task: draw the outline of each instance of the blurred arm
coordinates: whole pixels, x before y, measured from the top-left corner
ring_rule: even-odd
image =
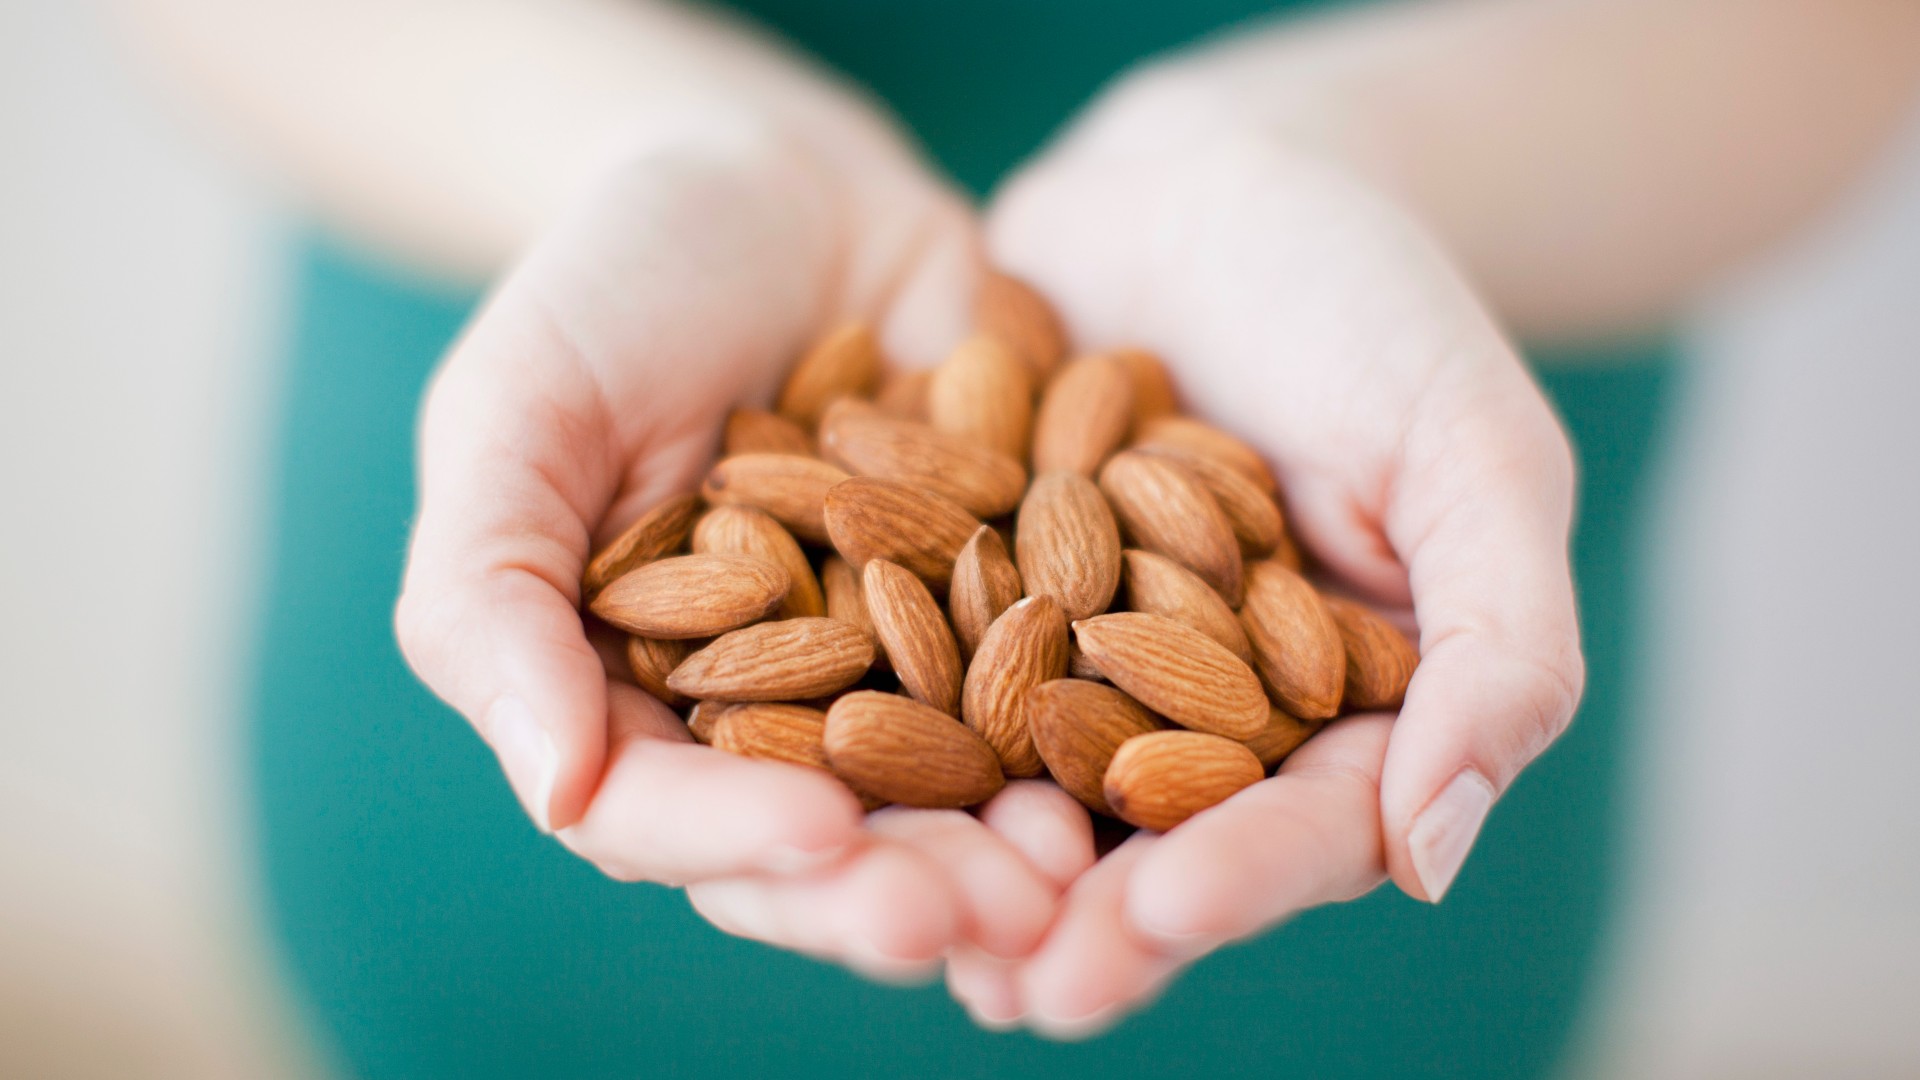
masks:
[[[1920,4],[1910,0],[1481,0],[1393,5],[1242,35],[1148,69],[1122,86],[1077,137],[1083,146],[1116,152],[1166,154],[1188,141],[1247,125],[1335,157],[1395,194],[1441,236],[1511,326],[1528,337],[1570,336],[1613,331],[1665,315],[1729,267],[1803,222],[1859,173],[1915,103],[1920,80]]]

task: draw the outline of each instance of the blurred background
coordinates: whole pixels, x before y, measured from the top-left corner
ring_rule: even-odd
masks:
[[[125,57],[92,4],[8,0],[0,19],[0,494],[0,1076],[326,1077],[324,1050],[310,1045],[255,909],[238,708],[262,541],[263,461],[275,409],[284,249],[297,215]],[[1920,382],[1920,109],[1896,149],[1824,225],[1691,319],[1693,358],[1651,532],[1653,620],[1638,724],[1632,871],[1600,998],[1570,1069],[1581,1077],[1920,1076],[1920,930],[1919,712],[1909,683],[1920,648],[1920,428],[1911,417]]]

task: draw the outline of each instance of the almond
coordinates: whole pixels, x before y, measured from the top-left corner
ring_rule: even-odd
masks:
[[[909,420],[926,421],[930,418],[930,399],[933,371],[922,368],[909,370],[893,370],[888,372],[875,399],[875,405],[884,413]]]
[[[971,660],[980,641],[993,621],[1023,594],[1020,576],[1008,554],[1005,542],[992,527],[981,525],[961,551],[954,566],[949,599],[949,612],[963,660]]]
[[[805,554],[792,536],[765,512],[747,506],[723,505],[713,508],[703,515],[693,530],[690,545],[695,554],[740,554],[758,557],[781,565],[789,573],[790,587],[778,614],[782,618],[823,616],[826,612],[820,585]]]
[[[807,431],[791,420],[769,411],[753,408],[736,408],[728,415],[723,436],[723,455],[728,457],[751,453],[776,453],[808,456],[814,452],[812,440]]]
[[[643,515],[589,561],[583,575],[583,596],[589,602],[609,583],[642,564],[662,557],[679,549],[684,542],[700,510],[701,498],[692,494],[683,494],[665,499]]]
[[[1291,533],[1283,529],[1279,541],[1271,558],[1297,573],[1304,572],[1304,558]]]
[[[1252,750],[1227,738],[1189,731],[1160,731],[1135,736],[1122,745],[1107,768],[1103,788],[1106,799],[1120,819],[1145,829],[1166,831],[1261,780],[1265,774]]]
[[[1059,371],[1045,391],[1034,425],[1033,458],[1035,472],[1072,471],[1091,477],[1124,440],[1133,421],[1133,378],[1126,366],[1112,356],[1089,356],[1074,360]]]
[[[1015,555],[1022,584],[1029,596],[1048,596],[1058,603],[1070,621],[1103,613],[1111,604],[1121,573],[1121,548],[1118,526],[1103,494],[1092,481],[1076,472],[1048,472],[1036,477],[1020,506],[1016,528]]]
[[[666,681],[669,674],[693,649],[687,641],[654,639],[640,636],[630,636],[627,648],[627,658],[636,682],[640,688],[670,707],[679,708],[689,705],[689,699],[670,688]]]
[[[1382,616],[1358,602],[1339,597],[1323,596],[1323,601],[1331,612],[1338,628],[1346,658],[1343,707],[1351,712],[1399,708],[1419,660],[1418,650],[1396,627]]]
[[[824,561],[820,575],[828,617],[848,623],[859,628],[876,643],[876,666],[885,667],[889,666],[877,637],[868,611],[859,573],[844,559],[834,554]]]
[[[1129,738],[1160,729],[1161,723],[1151,712],[1123,692],[1104,684],[1069,678],[1045,682],[1027,691],[1026,712],[1033,744],[1051,774],[1063,789],[1095,812],[1111,816],[1115,813],[1104,797],[1104,776],[1115,753]]]
[[[1127,549],[1123,555],[1126,607],[1132,611],[1163,616],[1192,627],[1224,646],[1237,657],[1251,665],[1253,657],[1246,634],[1238,619],[1219,594],[1192,572],[1164,556],[1137,549]]]
[[[883,559],[872,559],[865,565],[862,586],[874,631],[904,689],[916,700],[955,717],[959,715],[962,680],[962,667],[957,645],[941,610],[924,583],[910,571]]]
[[[1161,616],[1130,612],[1098,616],[1073,623],[1074,636],[1089,661],[1114,684],[1157,713],[1184,727],[1234,738],[1248,738],[1258,733],[1267,723],[1269,706],[1258,679],[1250,667],[1220,644],[1188,626]]]
[[[977,336],[960,344],[932,374],[928,387],[927,410],[931,425],[938,430],[963,437],[1020,461],[1025,459],[1032,426],[1033,406],[1032,373],[1023,360],[1008,345],[993,337]]]
[[[739,755],[828,770],[822,739],[825,717],[824,711],[800,705],[777,703],[753,703],[732,706],[717,717],[712,728],[709,741],[715,748]]]
[[[1066,670],[1068,637],[1066,620],[1059,606],[1046,597],[1025,598],[1008,608],[990,627],[965,675],[962,718],[992,746],[1007,776],[1037,776],[1043,766],[1032,739],[1025,708],[1025,694],[1036,685],[1063,677]]]
[[[709,645],[692,653],[668,676],[668,687],[693,699],[736,702],[795,701],[828,695],[858,681],[871,666],[875,652],[870,637],[840,620],[814,616],[763,623],[722,634]]]
[[[1112,457],[1101,471],[1099,485],[1133,545],[1165,556],[1193,571],[1224,597],[1230,607],[1238,607],[1242,594],[1242,558],[1232,527],[1216,501],[1192,473],[1168,458],[1136,451],[1126,451]]]
[[[946,434],[924,423],[887,416],[875,410],[834,408],[828,412],[820,431],[821,452],[854,474],[909,483],[949,499],[979,517],[993,517],[1010,511],[1018,502],[1026,486],[1027,473],[1018,460],[957,435]]]
[[[1252,751],[1266,770],[1273,769],[1324,725],[1321,721],[1303,721],[1274,706],[1270,711],[1268,725],[1258,734],[1242,741]]]
[[[712,734],[720,716],[726,711],[737,706],[724,702],[702,701],[693,703],[686,717],[686,727],[695,742],[705,745],[711,744]]]
[[[848,479],[827,492],[825,510],[827,529],[836,550],[857,569],[875,558],[884,558],[911,571],[937,593],[945,593],[958,555],[982,523],[950,500],[904,483],[866,477]]]
[[[590,605],[593,613],[605,621],[632,634],[653,638],[680,639],[712,636],[760,620],[779,606],[791,583],[785,570],[776,563],[745,555],[685,555],[645,563],[607,585]]]
[[[1201,421],[1181,416],[1165,416],[1144,423],[1133,444],[1139,448],[1184,449],[1211,457],[1240,472],[1270,495],[1279,489],[1268,465],[1258,451],[1243,441]]]
[[[702,494],[710,503],[752,506],[765,512],[800,539],[813,543],[827,543],[828,537],[823,517],[826,491],[849,477],[846,472],[824,461],[800,455],[752,453],[724,459],[713,467],[702,486]]]
[[[1077,642],[1070,639],[1068,659],[1068,675],[1075,679],[1102,682],[1107,682],[1106,677],[1089,660]]]
[[[1254,653],[1256,670],[1275,704],[1304,720],[1329,719],[1339,711],[1345,677],[1346,659],[1339,629],[1330,609],[1308,581],[1279,563],[1269,560],[1249,565],[1246,602],[1239,613]]]
[[[1004,777],[992,748],[975,732],[941,712],[902,696],[873,691],[857,691],[837,699],[827,713],[823,742],[832,771],[856,789],[902,805],[932,808],[957,808],[985,802],[1004,786]]]
[[[1147,350],[1136,348],[1117,349],[1112,355],[1128,370],[1133,386],[1133,421],[1130,430],[1136,434],[1149,422],[1163,416],[1175,414],[1178,410],[1178,398],[1169,372],[1160,358]]]
[[[815,427],[828,405],[844,396],[867,397],[876,389],[881,373],[881,361],[876,340],[869,327],[859,322],[850,322],[836,328],[821,339],[804,355],[789,375],[779,396],[777,411],[806,428]]]
[[[1217,459],[1184,447],[1152,446],[1144,448],[1147,452],[1171,458],[1187,468],[1206,488],[1218,504],[1229,522],[1243,555],[1249,558],[1262,558],[1272,553],[1280,543],[1284,530],[1283,516],[1274,499],[1245,475]]]
[[[980,330],[1006,342],[1014,348],[1032,368],[1037,381],[1044,380],[1065,352],[1065,334],[1051,305],[1023,280],[1003,273],[989,272],[984,277],[976,300],[975,323]]]

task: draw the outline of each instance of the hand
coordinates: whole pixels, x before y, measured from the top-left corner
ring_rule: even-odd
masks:
[[[866,820],[850,792],[825,774],[731,756],[693,743],[675,714],[628,683],[593,647],[579,617],[579,583],[586,556],[664,496],[697,486],[732,405],[768,401],[796,351],[835,320],[855,314],[873,319],[893,356],[929,363],[963,334],[978,261],[974,219],[869,117],[851,108],[808,107],[747,122],[725,114],[680,123],[687,139],[652,133],[533,248],[484,306],[435,377],[420,426],[420,507],[396,629],[410,663],[491,745],[533,821],[614,877],[695,886],[697,905],[725,928],[845,961],[876,975],[913,975],[946,950],[968,944],[1005,957],[1029,952],[1051,920],[1059,890],[1090,858],[1090,844],[1066,797],[1016,784],[983,817],[889,810]]]
[[[1006,190],[989,215],[993,258],[1055,299],[1080,349],[1142,344],[1166,356],[1193,411],[1254,442],[1276,466],[1292,525],[1334,583],[1417,620],[1423,659],[1398,718],[1362,715],[1330,725],[1272,777],[1163,836],[1136,835],[1073,884],[1047,940],[1030,960],[1010,965],[956,959],[949,982],[976,1011],[1064,1036],[1096,1031],[1148,998],[1187,962],[1310,906],[1360,896],[1388,875],[1410,896],[1438,902],[1455,877],[1493,800],[1567,725],[1581,691],[1583,672],[1567,555],[1574,475],[1565,436],[1510,345],[1435,242],[1391,200],[1331,162],[1226,118],[1181,140],[1168,118],[1232,116],[1191,97],[1193,85],[1148,81],[1124,92]]]

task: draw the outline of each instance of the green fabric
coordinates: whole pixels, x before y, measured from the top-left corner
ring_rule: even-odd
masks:
[[[1105,1039],[1073,1047],[977,1032],[938,987],[910,991],[870,986],[836,969],[723,936],[702,923],[674,890],[613,883],[530,829],[488,754],[460,719],[419,687],[398,656],[389,625],[412,505],[411,428],[423,382],[473,302],[402,279],[315,236],[299,245],[271,566],[258,654],[253,748],[263,888],[286,968],[319,1034],[349,1074],[370,1078],[860,1076],[1105,1078],[1146,1073],[1344,1077],[1538,1077],[1556,1061],[1583,995],[1612,894],[1627,687],[1635,623],[1635,509],[1661,417],[1672,358],[1654,345],[1543,378],[1579,445],[1584,503],[1575,548],[1590,669],[1589,695],[1573,731],[1513,788],[1445,906],[1430,909],[1389,890],[1320,912],[1204,962],[1155,1007]],[[825,32],[845,50],[833,58],[881,86],[975,188],[983,187],[1126,58],[1242,12],[1239,4],[1098,7],[1069,0],[992,6],[990,15],[964,17],[953,7],[846,1],[781,7],[777,19],[802,36]],[[965,78],[982,96],[978,108],[927,87]]]

